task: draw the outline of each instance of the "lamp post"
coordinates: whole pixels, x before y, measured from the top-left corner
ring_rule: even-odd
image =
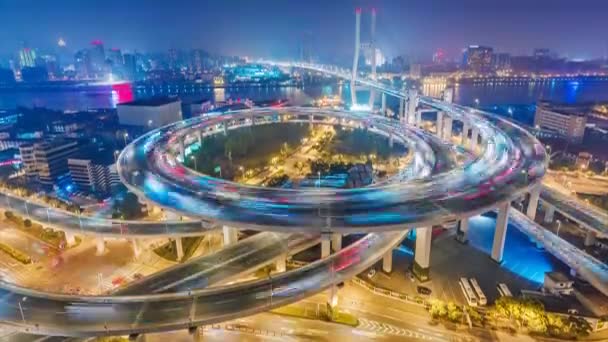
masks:
[[[124,144],[125,148],[127,144],[127,139],[129,135],[128,132],[125,132],[123,136]]]
[[[194,167],[195,171],[198,171],[197,164],[197,160],[195,156],[193,155],[189,158],[194,161]]]
[[[559,231],[561,227],[561,222],[558,218],[558,220],[556,220],[557,227],[556,232],[557,237],[559,237]]]

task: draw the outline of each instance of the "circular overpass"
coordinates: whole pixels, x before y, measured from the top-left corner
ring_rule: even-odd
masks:
[[[363,113],[305,108],[255,109],[181,121],[153,131],[137,139],[124,149],[118,159],[119,176],[130,190],[162,207],[211,223],[265,231],[296,232],[358,232],[389,231],[436,224],[486,212],[498,204],[518,197],[541,179],[545,171],[546,154],[537,140],[519,127],[492,115],[454,105],[427,99],[429,105],[447,113],[455,119],[465,121],[480,132],[485,147],[480,154],[463,167],[432,172],[435,166],[435,151],[432,146],[440,146],[436,138],[423,131],[380,116]],[[181,165],[176,156],[181,148],[198,137],[216,134],[232,129],[273,122],[306,122],[364,127],[397,140],[414,149],[415,156],[410,168],[414,179],[406,179],[403,172],[390,182],[380,185],[356,189],[291,189],[259,187],[241,184],[198,173]]]

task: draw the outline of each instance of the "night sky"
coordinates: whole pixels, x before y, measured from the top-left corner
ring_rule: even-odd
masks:
[[[548,47],[570,58],[604,57],[608,46],[608,0],[369,0],[365,1],[331,0],[174,0],[0,0],[0,54],[14,53],[25,40],[31,48],[52,49],[59,37],[63,37],[71,50],[87,46],[91,40],[101,39],[108,48],[117,47],[129,51],[164,51],[169,48],[203,48],[215,53],[280,58],[297,56],[297,46],[305,33],[314,36],[311,44],[316,56],[327,61],[352,57],[354,34],[354,9],[361,6],[364,12],[362,34],[363,42],[368,34],[369,16],[364,15],[374,6],[378,13],[377,38],[379,47],[390,57],[405,53],[414,56],[428,56],[438,48],[443,48],[449,56],[456,57],[464,46],[471,44],[490,45],[501,51],[528,55],[534,47]]]

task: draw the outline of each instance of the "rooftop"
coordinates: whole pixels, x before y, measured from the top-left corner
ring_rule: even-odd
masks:
[[[561,272],[548,272],[544,274],[546,275],[544,276],[548,277],[554,281],[559,282],[568,282],[573,281],[566,276],[566,275]]]
[[[120,104],[117,106],[138,106],[155,107],[173,103],[180,101],[179,97],[160,96],[158,97],[154,97],[142,99],[137,100]]]
[[[577,116],[582,116],[582,117],[586,116],[590,109],[586,106],[583,106],[567,104],[557,103],[544,101],[538,102],[538,107],[553,112],[566,115]]]

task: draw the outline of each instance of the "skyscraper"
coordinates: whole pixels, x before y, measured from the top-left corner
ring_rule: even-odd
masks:
[[[89,74],[89,77],[99,78],[104,76],[106,72],[106,59],[104,47],[103,42],[99,40],[95,40],[91,42],[92,46],[90,50],[90,60],[92,68],[92,74]]]
[[[465,51],[463,60],[465,68],[477,72],[486,72],[491,70],[492,64],[493,48],[484,46],[474,45],[470,45]]]
[[[34,67],[35,65],[36,56],[35,52],[31,49],[27,47],[23,47],[19,52],[20,62],[20,66],[21,68],[28,67]]]

